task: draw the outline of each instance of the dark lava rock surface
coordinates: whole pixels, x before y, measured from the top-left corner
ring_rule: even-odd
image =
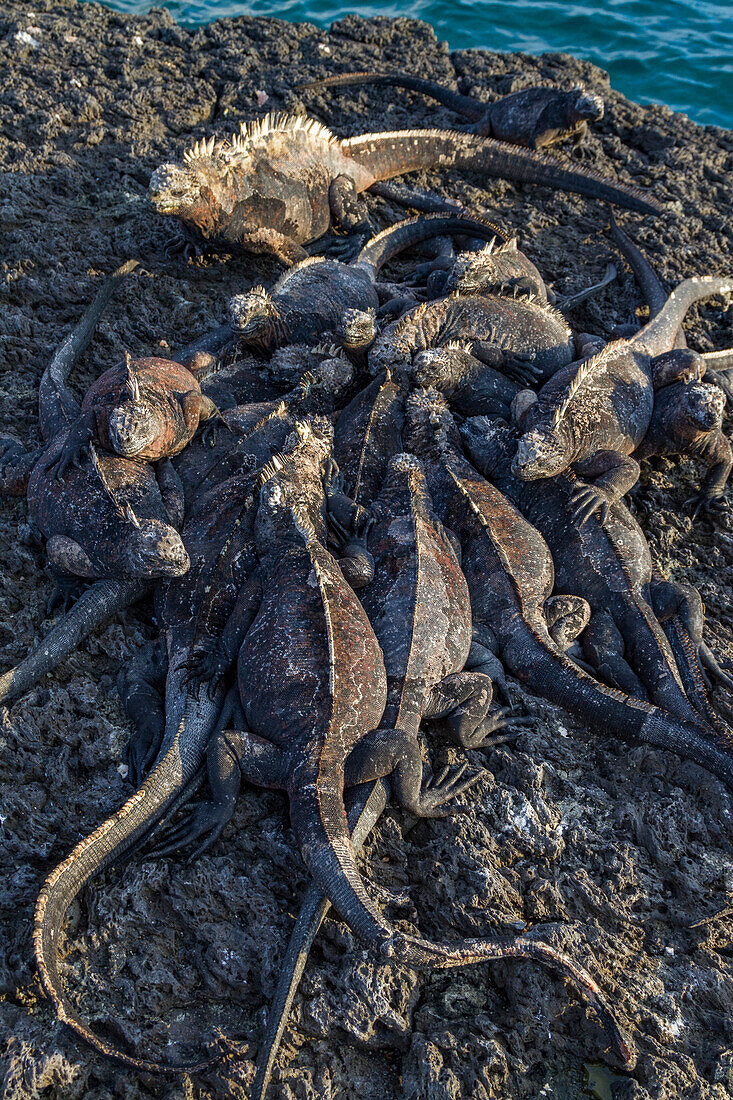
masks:
[[[553,974],[528,963],[506,963],[428,977],[375,964],[337,920],[328,920],[309,962],[270,1095],[281,1100],[487,1100],[495,1097],[725,1100],[733,1095],[732,797],[714,778],[669,753],[626,745],[513,688],[514,696],[536,720],[512,745],[470,754],[487,775],[464,799],[468,812],[445,821],[421,822],[390,812],[367,846],[365,872],[398,925],[447,940],[522,927],[569,952],[593,973],[640,1047],[638,1067],[630,1077],[603,1069],[605,1040],[596,1022]],[[222,321],[227,295],[277,275],[275,262],[218,256],[186,263],[163,259],[172,228],[154,215],[145,198],[151,169],[202,136],[223,132],[271,108],[308,108],[341,134],[457,121],[451,112],[405,92],[361,88],[303,100],[291,88],[302,79],[338,70],[403,68],[490,98],[534,83],[586,81],[606,99],[606,115],[589,142],[598,171],[650,187],[671,213],[657,220],[624,218],[666,281],[733,271],[733,133],[693,123],[663,107],[638,107],[610,89],[605,72],[564,55],[534,57],[475,51],[451,53],[426,24],[404,19],[348,17],[327,33],[309,25],[243,17],[185,31],[163,9],[130,18],[90,3],[10,1],[0,6],[0,273],[0,423],[28,438],[35,436],[37,385],[47,358],[80,315],[102,276],[131,255],[143,261],[109,312],[73,381],[80,389],[123,354],[157,354]],[[75,910],[63,945],[65,981],[79,1010],[98,1030],[143,1056],[178,1062],[197,1054],[218,1028],[233,1036],[257,1035],[306,881],[280,795],[248,789],[221,840],[198,862],[139,860],[96,881]],[[30,935],[33,904],[47,871],[130,793],[121,761],[129,732],[114,690],[114,673],[156,629],[144,606],[112,623],[31,694],[2,714],[0,733],[0,1079],[6,1099],[247,1097],[252,1063],[179,1083],[137,1075],[93,1053],[59,1023],[34,984]],[[524,246],[560,294],[573,293],[602,274],[608,253],[600,205],[577,197],[446,172],[417,179],[516,229]],[[646,471],[636,507],[664,571],[700,586],[709,612],[708,640],[724,657],[733,655],[731,515],[691,526],[680,510],[702,471],[689,462]],[[0,668],[14,664],[51,628],[43,609],[51,588],[21,502],[1,505]],[[619,279],[572,317],[575,328],[603,333],[643,312],[634,278],[622,268]],[[689,318],[690,341],[702,350],[731,345],[730,316],[708,303]],[[371,211],[385,224],[402,213],[370,198]],[[432,734],[439,764],[455,752]],[[716,704],[731,708],[733,700],[718,690]]]

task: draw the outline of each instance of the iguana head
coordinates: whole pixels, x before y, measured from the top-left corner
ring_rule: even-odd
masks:
[[[722,427],[726,401],[724,393],[715,385],[703,382],[681,384],[675,403],[675,415],[681,419],[683,425],[697,432],[710,432]]]
[[[337,395],[343,393],[353,382],[355,373],[353,365],[345,355],[341,354],[336,345],[322,350],[327,357],[322,360],[316,369],[315,374],[318,383],[330,393]]]
[[[160,435],[163,428],[160,416],[154,405],[144,399],[133,359],[126,353],[124,381],[119,403],[110,410],[108,420],[110,443],[115,452],[124,457],[134,457],[145,451]]]
[[[577,121],[598,121],[604,116],[604,102],[600,97],[581,85],[576,85],[568,92],[570,110]]]
[[[151,174],[148,191],[150,200],[159,214],[174,215],[185,220],[192,220],[197,206],[201,203],[203,189],[205,184],[193,166],[188,164],[178,165],[171,163],[164,163]]]
[[[270,338],[274,320],[277,315],[277,308],[272,298],[263,286],[256,286],[246,293],[233,296],[227,304],[228,321],[233,331],[248,340],[266,340]]]
[[[464,293],[473,293],[479,288],[496,279],[497,275],[497,266],[495,257],[496,245],[495,241],[491,241],[480,250],[472,252],[468,251],[459,253],[455,260],[447,278],[446,287],[447,291],[459,290]]]
[[[373,309],[363,310],[351,308],[344,311],[337,334],[345,347],[354,349],[369,347],[373,342],[378,332],[376,320],[376,314]]]
[[[523,480],[535,480],[550,477],[563,471],[569,465],[568,450],[562,426],[555,428],[542,425],[536,425],[523,434],[518,443],[511,469],[513,475]]]
[[[426,389],[434,388],[443,392],[450,392],[459,382],[464,366],[468,367],[473,358],[470,352],[470,345],[450,343],[442,347],[428,349],[415,354],[412,363],[412,379],[415,384]]]
[[[177,577],[186,573],[190,566],[190,559],[179,533],[170,525],[156,519],[138,519],[128,503],[125,518],[132,528],[129,534],[129,543],[126,553],[129,572],[134,576],[154,578],[163,577]]]
[[[423,454],[425,450],[442,450],[451,445],[460,447],[460,438],[454,420],[444,396],[437,389],[415,389],[405,401],[405,423],[403,433],[403,442],[408,451],[418,454]]]

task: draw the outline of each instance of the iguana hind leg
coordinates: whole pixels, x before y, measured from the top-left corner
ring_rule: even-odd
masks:
[[[465,749],[483,747],[495,740],[491,734],[504,728],[508,723],[503,710],[488,715],[493,697],[493,685],[490,677],[482,672],[464,671],[445,677],[432,691],[423,718],[442,718],[455,742]]]
[[[627,694],[646,701],[648,697],[646,690],[626,660],[624,654],[625,647],[623,638],[611,615],[606,612],[594,612],[580,639],[583,653],[590,666],[594,669],[603,681]]]
[[[135,657],[129,666],[122,669],[117,678],[117,688],[124,710],[134,727],[127,749],[126,758],[130,780],[136,789],[141,785],[162,744],[165,730],[165,711],[161,692],[164,688],[168,663],[165,645],[161,639],[146,644]]]
[[[360,740],[347,759],[345,769],[345,785],[350,786],[388,777],[394,794],[399,804],[418,817],[445,817],[454,811],[445,804],[472,786],[484,774],[480,772],[464,777],[467,762],[445,770],[423,785],[421,752],[417,739],[404,730],[383,728],[371,731]]]
[[[226,729],[214,734],[207,748],[207,772],[212,799],[192,804],[191,810],[178,825],[167,830],[149,854],[154,857],[169,855],[183,847],[199,841],[189,858],[189,862],[198,857],[216,841],[233,814],[243,778],[258,786],[280,788],[285,787],[288,764],[288,755],[272,743],[246,729]]]

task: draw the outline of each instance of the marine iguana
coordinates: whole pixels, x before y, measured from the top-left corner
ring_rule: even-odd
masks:
[[[372,374],[388,367],[398,369],[408,377],[412,374],[411,361],[417,352],[456,341],[473,343],[474,355],[481,354],[493,368],[500,371],[513,381],[528,384],[546,380],[562,366],[570,363],[577,353],[572,333],[564,317],[545,302],[538,300],[491,295],[463,295],[455,293],[436,301],[425,302],[383,330],[368,352]]]
[[[340,413],[336,422],[334,434],[334,456],[341,472],[346,490],[357,504],[368,507],[378,496],[391,458],[402,450],[401,436],[404,417],[403,408],[404,392],[387,372],[358,393]]]
[[[555,296],[547,287],[539,271],[529,258],[519,249],[517,238],[503,239],[498,236],[480,250],[459,252],[455,257],[441,256],[431,264],[421,265],[424,272],[433,274],[429,285],[431,297],[439,297],[451,292],[463,294],[523,294],[554,305]],[[422,270],[416,269],[416,276],[420,276]]]
[[[271,253],[290,264],[307,257],[302,245],[320,238],[334,222],[348,231],[368,228],[357,195],[377,182],[423,168],[446,167],[570,190],[646,213],[661,213],[661,206],[636,188],[610,183],[588,172],[568,169],[549,158],[496,141],[448,130],[411,130],[362,135],[340,140],[318,121],[301,115],[273,114],[241,126],[240,132],[225,140],[210,138],[199,141],[183,155],[183,164],[164,163],[152,173],[148,195],[159,214],[175,217],[205,241],[229,250]]]
[[[575,609],[564,604],[568,596],[556,597],[561,607],[560,629],[548,627],[553,610],[554,567],[550,550],[542,536],[500,491],[484,479],[462,455],[460,438],[443,396],[436,391],[415,391],[406,401],[405,445],[420,456],[436,511],[443,523],[457,535],[462,547],[461,565],[469,587],[473,612],[475,648],[468,667],[484,669],[496,680],[497,660],[528,689],[569,711],[591,726],[619,737],[667,748],[700,764],[728,785],[733,787],[733,750],[716,742],[703,724],[683,721],[644,701],[602,684],[575,665],[563,651],[574,632],[565,628],[562,617],[569,616],[575,625],[575,637],[588,621],[588,604],[573,594]]]
[[[387,769],[396,798],[423,817],[442,813],[442,804],[456,792],[453,776],[424,789],[419,754],[405,745],[382,745],[381,759],[358,750],[362,737],[377,727],[387,698],[387,682],[381,650],[362,608],[296,501],[293,478],[277,477],[262,488],[255,525],[263,578],[262,600],[239,654],[239,679],[246,729],[224,731],[213,739],[207,754],[213,801],[200,804],[187,824],[174,832],[172,843],[186,843],[208,833],[198,852],[215,840],[231,815],[243,776],[258,785],[284,788],[290,797],[291,818],[305,863],[317,883],[357,936],[384,957],[421,969],[450,968],[505,957],[529,957],[544,962],[566,976],[594,1006],[627,1067],[634,1064],[634,1053],[588,973],[544,944],[526,937],[493,937],[444,946],[396,930],[385,921],[371,899],[358,872],[343,801],[344,783],[354,784]]]
[[[571,137],[575,146],[579,146],[587,135],[589,122],[599,121],[603,117],[604,105],[601,97],[579,84],[567,90],[546,86],[528,88],[506,95],[495,101],[488,103],[457,93],[434,82],[402,73],[384,74],[363,72],[335,75],[296,86],[301,90],[359,85],[392,86],[419,92],[454,110],[473,124],[465,128],[470,132],[539,151]]]
[[[538,399],[526,415],[513,466],[514,475],[526,480],[551,477],[571,467],[579,477],[576,493],[576,517],[581,521],[600,507],[602,520],[612,502],[624,495],[638,479],[639,465],[630,455],[643,440],[652,417],[656,368],[659,363],[665,385],[689,368],[689,353],[684,349],[672,353],[677,330],[692,303],[716,294],[726,295],[733,290],[733,281],[720,278],[691,278],[679,284],[657,316],[632,337],[609,344],[596,355],[564,366],[543,386]]]
[[[210,1059],[188,1066],[170,1066],[137,1059],[96,1036],[73,1009],[64,992],[59,970],[58,943],[66,911],[91,877],[140,846],[163,819],[184,800],[201,771],[207,745],[221,711],[223,691],[215,681],[205,693],[190,689],[191,669],[208,650],[205,640],[231,628],[232,617],[240,616],[245,628],[254,616],[259,590],[254,539],[254,520],[259,489],[282,468],[285,458],[276,455],[268,465],[257,471],[243,471],[200,501],[195,515],[184,528],[193,564],[188,575],[156,590],[156,612],[164,634],[167,660],[147,661],[159,678],[165,672],[165,710],[156,701],[155,676],[134,674],[125,676],[121,684],[123,700],[137,726],[129,761],[137,776],[154,764],[141,786],[121,809],[84,840],[47,878],[38,900],[34,928],[34,946],[41,984],[62,1019],[98,1051],[136,1068],[167,1074],[206,1068],[224,1056],[222,1050]],[[304,485],[321,476],[330,451],[330,434],[303,423],[290,462]],[[325,519],[318,508],[310,516],[325,535]]]
[[[71,425],[60,455],[48,464],[61,479],[69,465],[78,464],[81,453],[88,453],[90,442],[96,442],[107,451],[129,458],[154,461],[179,453],[191,440],[200,424],[220,415],[214,403],[202,393],[199,383],[192,373],[177,362],[156,357],[133,359],[127,353],[124,363],[108,369],[88,389],[82,401],[79,418]]]
[[[693,519],[702,511],[714,509],[720,505],[733,464],[731,445],[722,428],[726,403],[726,396],[718,386],[702,381],[674,383],[655,393],[652,417],[644,439],[634,452],[634,458],[639,461],[654,455],[673,455],[690,454],[703,460],[709,469],[698,493],[685,502],[684,508],[691,510]]]
[[[573,505],[574,477],[570,472],[536,482],[523,481],[513,476],[511,466],[519,430],[502,420],[483,416],[467,419],[460,427],[460,434],[472,464],[516,505],[547,542],[555,567],[555,593],[579,596],[587,600],[593,615],[579,638],[587,660],[611,686],[640,699],[647,699],[685,722],[707,724],[708,711],[696,712],[695,701],[686,695],[678,666],[654,607],[655,574],[650,550],[642,529],[621,500],[612,503],[603,523],[594,515],[581,525],[575,520]]]
[[[511,404],[521,387],[501,373],[502,353],[495,356],[500,368],[495,370],[490,363],[490,352],[478,346],[474,355],[474,344],[456,341],[420,352],[414,358],[412,364],[412,379],[415,385],[421,388],[438,390],[445,395],[451,407],[461,414],[467,416],[486,414],[508,416]]]
[[[452,232],[468,234],[485,239],[496,238],[499,231],[489,222],[463,215],[431,214],[405,220],[389,227],[371,239],[350,264],[318,256],[300,262],[284,273],[269,293],[261,285],[228,301],[228,319],[230,326],[242,342],[266,351],[288,344],[312,342],[341,327],[347,310],[376,311],[380,304],[376,283],[379,271],[397,253],[419,242]]]

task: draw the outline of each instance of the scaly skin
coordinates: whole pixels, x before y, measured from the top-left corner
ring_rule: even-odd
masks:
[[[553,560],[545,540],[500,491],[484,479],[463,456],[455,427],[442,395],[425,390],[408,398],[405,443],[421,457],[436,510],[442,521],[461,539],[462,565],[471,596],[474,625],[481,624],[483,643],[525,687],[576,715],[593,728],[618,736],[666,748],[693,760],[733,787],[733,754],[728,746],[717,745],[703,725],[679,720],[659,708],[601,684],[571,662],[550,635],[545,610],[554,582]]]
[[[526,480],[548,478],[571,468],[581,478],[575,498],[579,516],[586,516],[599,507],[603,518],[611,504],[625,494],[638,478],[638,463],[628,457],[641,443],[652,419],[656,361],[662,361],[665,384],[674,380],[675,355],[679,358],[681,374],[689,370],[689,353],[682,349],[671,355],[676,335],[688,309],[695,302],[715,294],[727,295],[733,288],[733,281],[713,278],[693,278],[681,283],[670,295],[661,311],[633,337],[607,345],[599,354],[561,368],[541,389],[538,400],[527,413],[513,466],[515,475]]]
[[[58,966],[58,941],[67,909],[92,877],[142,844],[158,823],[178,805],[201,771],[207,746],[221,709],[223,692],[214,682],[205,693],[190,685],[191,673],[206,652],[205,638],[219,635],[224,625],[236,619],[236,628],[245,631],[253,618],[259,588],[254,538],[255,498],[261,484],[276,467],[238,474],[202,500],[184,531],[192,562],[190,573],[156,590],[156,610],[167,652],[165,687],[165,710],[150,704],[155,688],[132,676],[122,677],[122,699],[131,718],[139,724],[132,741],[129,761],[132,774],[141,786],[122,808],[76,847],[69,857],[51,873],[40,895],[36,911],[34,941],[38,970],[45,992],[53,1002],[60,1018],[97,1050],[130,1066],[157,1072],[177,1074],[184,1070],[212,1066],[223,1054],[189,1067],[175,1067],[136,1059],[95,1036],[71,1006],[64,993]],[[152,771],[142,781],[142,776],[152,765]]]
[[[473,353],[475,347],[470,343],[452,342],[446,345],[421,352],[414,357],[412,365],[412,377],[415,384],[422,388],[435,388],[444,394],[452,408],[464,416],[487,415],[508,416],[512,401],[521,388],[519,384],[508,379],[501,372],[501,355],[495,356],[500,368],[495,370],[488,361],[484,362]],[[476,348],[478,354],[490,361],[491,355],[487,350]]]
[[[202,393],[199,383],[192,373],[179,363],[159,358],[132,359],[127,355],[125,362],[104,372],[85,393],[78,420],[71,426],[62,451],[52,467],[61,479],[69,465],[78,463],[81,454],[88,451],[90,442],[96,443],[106,450],[128,458],[153,461],[179,453],[191,440],[200,424],[219,414],[214,403]]]
[[[548,305],[537,300],[489,295],[464,296],[454,294],[440,300],[424,303],[384,330],[370,350],[369,357],[372,372],[391,367],[398,368],[412,378],[411,361],[417,352],[455,342],[476,345],[491,366],[511,379],[524,383],[542,381],[573,360],[576,353],[571,331],[563,317]]]
[[[213,828],[215,838],[232,812],[242,776],[260,785],[285,788],[291,801],[291,817],[303,857],[314,879],[355,933],[381,955],[418,968],[434,969],[468,965],[501,957],[530,957],[546,963],[568,977],[597,1010],[627,1066],[633,1065],[634,1055],[590,976],[544,944],[524,938],[496,937],[449,946],[397,932],[382,918],[359,876],[343,803],[344,782],[360,782],[385,766],[383,753],[367,753],[360,759],[359,746],[364,735],[378,724],[387,697],[387,683],[381,650],[363,610],[295,501],[289,499],[295,485],[285,472],[264,486],[257,515],[256,533],[263,577],[262,601],[239,655],[239,678],[246,729],[223,731],[209,750],[209,779],[215,801],[199,806],[186,830],[177,832],[176,841],[192,839]],[[421,791],[421,767],[395,744],[388,762],[390,771],[414,812],[431,813],[451,794],[452,782]]]
[[[603,524],[595,515],[581,525],[575,520],[573,506],[574,476],[568,473],[536,482],[521,481],[512,475],[511,467],[518,431],[503,421],[478,416],[461,424],[461,436],[472,464],[518,507],[524,516],[547,541],[555,566],[555,593],[579,595],[589,603],[593,616],[580,638],[585,656],[607,682],[620,690],[650,701],[683,721],[707,725],[707,712],[699,713],[686,694],[674,656],[653,608],[652,585],[654,573],[651,554],[645,535],[622,501],[613,503]]]
[[[554,302],[555,297],[548,289],[539,271],[532,262],[518,247],[516,238],[502,240],[497,233],[497,239],[478,251],[459,252],[456,257],[441,257],[428,267],[433,273],[429,285],[432,297],[451,292],[463,294],[506,294],[512,296],[522,294],[546,302]]]
[[[357,201],[358,194],[377,182],[425,168],[446,167],[570,190],[648,213],[658,213],[662,208],[635,189],[611,184],[587,172],[567,169],[549,158],[496,141],[454,131],[412,130],[365,135],[341,141],[315,120],[301,116],[273,115],[246,125],[229,140],[199,142],[185,154],[183,164],[164,164],[153,173],[148,192],[157,212],[178,218],[186,228],[209,244],[231,250],[274,253],[288,264],[306,258],[302,245],[320,238],[334,222],[348,229],[364,229],[367,223]]]
[[[368,507],[378,496],[391,458],[401,450],[401,436],[403,421],[403,391],[388,375],[376,379],[352,399],[339,415],[336,423],[334,437],[334,455],[341,471],[346,489],[357,504]]]
[[[228,307],[229,324],[244,344],[250,344],[264,351],[296,343],[313,343],[326,333],[338,331],[348,310],[376,313],[380,303],[375,281],[383,265],[405,248],[442,234],[459,233],[488,240],[496,238],[498,230],[488,222],[462,215],[433,214],[412,218],[390,227],[372,239],[350,264],[317,256],[300,262],[280,277],[270,293],[259,287],[229,300]]]
[[[653,455],[691,455],[700,459],[709,467],[700,491],[684,505],[692,510],[693,518],[701,511],[715,508],[723,500],[725,488],[733,465],[733,455],[729,441],[722,429],[726,403],[726,396],[717,385],[697,381],[688,383],[678,382],[656,392],[651,422],[643,440],[633,456],[640,461]]]
[[[604,107],[601,98],[579,85],[567,90],[544,86],[524,89],[488,103],[457,93],[433,82],[402,73],[384,74],[364,72],[337,75],[300,85],[303,90],[357,85],[390,86],[404,88],[424,94],[453,109],[472,123],[467,129],[471,132],[540,151],[569,138],[578,146],[587,134],[588,123],[603,118]]]

